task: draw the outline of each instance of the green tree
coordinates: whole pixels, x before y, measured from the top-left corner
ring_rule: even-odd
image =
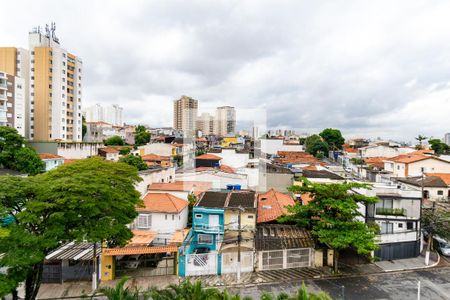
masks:
[[[104,295],[108,300],[137,300],[141,299],[144,300],[149,299],[149,296],[144,294],[140,296],[140,291],[136,287],[132,288],[128,287],[124,287],[126,283],[131,277],[125,276],[118,281],[114,287],[100,287],[94,294],[90,299],[96,299],[97,294],[100,293]]]
[[[435,152],[435,154],[439,155],[447,153],[449,150],[449,146],[441,141],[440,139],[431,139],[427,142],[431,145],[431,149]]]
[[[23,147],[14,152],[14,159],[13,163],[12,168],[20,172],[24,172],[30,175],[35,175],[40,173],[44,171],[45,167],[45,163],[41,160],[35,150],[31,148],[27,147]]]
[[[18,133],[16,129],[4,126],[0,126],[0,165],[7,168],[32,175],[42,172],[44,168],[44,164],[37,154],[35,150],[31,148],[23,146],[24,140],[22,136]]]
[[[150,139],[151,135],[143,125],[137,125],[135,131],[135,146],[139,146],[144,145],[150,142]]]
[[[415,139],[420,143],[417,145],[416,144],[416,149],[420,149],[419,150],[423,148],[423,144],[422,146],[423,141],[424,141],[429,137],[427,137],[423,135],[419,134]]]
[[[139,171],[148,169],[148,167],[146,163],[142,160],[141,156],[137,156],[129,154],[119,159],[120,162],[126,163],[137,168]]]
[[[87,132],[87,129],[86,120],[84,116],[82,116],[82,138],[83,140]]]
[[[19,283],[25,282],[25,299],[35,299],[41,283],[44,257],[64,242],[75,240],[93,242],[106,241],[109,246],[124,245],[133,236],[127,225],[133,221],[137,215],[135,207],[141,204],[140,195],[134,188],[136,183],[141,180],[135,168],[123,163],[106,161],[96,157],[78,161],[32,177],[14,177],[6,176],[0,178],[0,212],[5,216],[12,216],[15,221],[5,227],[9,232],[7,236],[0,238],[0,266],[7,269],[6,274],[0,274],[0,297],[15,291]]]
[[[331,128],[326,128],[328,129],[325,129],[319,134],[328,145],[328,149],[335,150],[342,149],[342,145],[346,142],[342,135],[340,130]]]
[[[293,185],[288,189],[295,193],[310,193],[312,200],[306,205],[297,204],[288,209],[293,214],[282,217],[280,221],[287,222],[294,222],[299,226],[311,230],[313,235],[322,243],[334,250],[334,271],[338,272],[338,263],[339,251],[352,247],[356,249],[359,254],[368,255],[377,248],[375,241],[377,230],[376,226],[359,221],[355,218],[362,216],[358,209],[358,204],[361,203],[365,205],[375,203],[379,200],[375,197],[369,197],[353,192],[352,189],[363,188],[368,188],[367,185],[356,183],[330,184],[323,184],[313,183],[304,179],[302,186]]]
[[[132,149],[130,147],[127,147],[120,149],[119,152],[120,155],[126,155],[130,153]]]
[[[105,140],[104,143],[107,146],[123,146],[125,143],[122,137],[115,135],[116,136],[112,136]]]
[[[315,156],[316,156],[318,152],[322,152],[325,156],[328,156],[328,144],[325,142],[323,140],[319,135],[314,134],[306,138],[305,143],[306,148],[306,152]]]

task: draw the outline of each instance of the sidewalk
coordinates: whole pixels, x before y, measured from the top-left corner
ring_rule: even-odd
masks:
[[[375,262],[375,266],[376,265],[385,272],[399,271],[410,270],[420,269],[433,267],[437,265],[440,260],[440,255],[435,252],[430,252],[430,258],[428,266],[425,263],[425,255],[423,254],[415,258],[403,259],[396,260],[386,261]]]

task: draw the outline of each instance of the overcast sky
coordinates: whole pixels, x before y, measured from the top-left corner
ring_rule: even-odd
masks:
[[[172,126],[172,100],[184,94],[199,100],[200,111],[219,105],[232,105],[241,110],[257,108],[267,111],[268,127],[291,127],[301,132],[314,132],[326,127],[340,128],[347,137],[362,136],[411,140],[419,133],[440,138],[450,127],[450,1],[279,1],[227,1],[93,1],[2,1],[2,15],[0,19],[0,45],[27,47],[27,33],[33,27],[55,21],[62,46],[83,59],[85,73],[83,107],[95,104],[119,104],[124,107],[125,122],[143,123],[153,126]]]

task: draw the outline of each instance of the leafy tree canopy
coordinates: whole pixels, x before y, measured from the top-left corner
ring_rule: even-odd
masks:
[[[34,299],[39,289],[45,256],[64,242],[76,240],[94,242],[106,240],[109,245],[124,245],[133,235],[126,225],[132,222],[137,215],[135,207],[141,203],[139,193],[134,187],[140,179],[135,168],[126,164],[107,161],[97,158],[90,158],[72,163],[33,177],[14,177],[8,176],[0,177],[0,217],[12,216],[15,221],[4,227],[9,234],[0,237],[0,267],[6,267],[8,273],[0,275],[0,297],[14,291],[20,282],[25,282],[25,299]]]
[[[26,173],[30,175],[35,175],[42,172],[44,169],[44,164],[37,154],[35,150],[31,148],[23,146],[24,140],[22,136],[18,133],[16,129],[4,126],[0,126],[0,165],[6,168]]]
[[[141,146],[146,144],[150,142],[150,139],[151,135],[143,125],[137,125],[135,131],[135,146]]]
[[[440,155],[449,152],[449,146],[441,141],[440,139],[431,139],[427,142],[431,145],[431,149],[434,150],[435,154]]]
[[[346,142],[342,135],[340,130],[331,128],[326,128],[328,129],[325,129],[319,134],[328,145],[328,148],[332,150],[341,149],[342,149],[342,145]]]
[[[316,156],[318,152],[323,152],[324,156],[328,156],[328,144],[325,142],[323,140],[320,136],[315,134],[310,136],[306,138],[305,143],[306,148],[306,152],[315,156]]]
[[[139,170],[139,171],[148,169],[148,167],[146,163],[142,160],[141,156],[136,156],[130,154],[120,158],[119,161],[135,167]]]
[[[313,235],[322,243],[335,250],[335,269],[337,272],[337,260],[339,251],[351,247],[355,248],[357,252],[364,255],[368,255],[377,248],[375,240],[377,228],[357,220],[357,218],[362,216],[358,209],[360,204],[367,205],[378,201],[377,197],[369,197],[353,192],[352,189],[363,188],[367,188],[367,185],[356,183],[330,184],[323,184],[313,183],[304,179],[302,186],[292,186],[288,189],[295,193],[309,193],[313,199],[306,205],[297,204],[289,208],[290,215],[285,216],[281,218],[281,222],[294,222],[299,226],[311,230]]]
[[[123,146],[125,143],[122,137],[115,135],[117,136],[112,136],[104,141],[104,144],[107,146],[114,146],[112,145],[119,146]]]

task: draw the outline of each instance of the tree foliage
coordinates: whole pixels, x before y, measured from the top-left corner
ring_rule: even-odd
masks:
[[[0,126],[0,165],[6,168],[26,173],[30,175],[35,175],[42,172],[44,169],[44,163],[39,157],[34,149],[28,147],[24,147],[24,138],[18,133],[16,129],[4,126]]]
[[[435,154],[439,155],[447,153],[450,150],[448,145],[444,143],[439,139],[431,139],[427,142],[431,145],[431,149],[435,152]]]
[[[135,167],[139,170],[139,171],[148,169],[148,167],[146,163],[142,160],[141,156],[136,156],[130,154],[120,158],[119,161]]]
[[[133,235],[126,225],[132,222],[137,215],[135,206],[140,204],[140,194],[134,188],[135,184],[141,180],[137,173],[136,169],[126,164],[107,161],[97,158],[91,158],[72,163],[33,177],[14,177],[6,176],[0,178],[0,211],[1,217],[12,216],[15,221],[5,227],[9,234],[0,238],[0,267],[6,267],[8,273],[0,275],[0,297],[15,291],[19,283],[25,281],[25,299],[34,299],[40,288],[44,257],[63,242],[75,240],[93,242],[106,241],[110,246],[124,245]]]
[[[126,155],[130,153],[132,149],[129,147],[125,147],[121,149],[120,148],[119,153],[121,155]]]
[[[288,189],[295,193],[309,193],[313,199],[306,205],[297,204],[289,208],[290,215],[282,217],[281,221],[286,222],[294,222],[299,226],[311,230],[313,235],[322,243],[335,251],[335,271],[337,271],[337,259],[340,250],[352,247],[356,249],[359,254],[368,255],[377,248],[375,239],[378,229],[356,219],[362,216],[358,209],[360,204],[367,205],[378,201],[377,197],[369,197],[353,192],[352,189],[364,188],[368,188],[366,185],[357,183],[327,184],[312,183],[304,179],[302,186],[292,186]]]
[[[135,131],[135,146],[141,146],[146,144],[150,142],[150,139],[151,135],[143,125],[137,125]]]
[[[105,140],[104,143],[107,146],[123,146],[125,143],[122,137],[115,135],[116,136],[112,136]]]
[[[423,140],[424,141],[429,138],[421,134],[419,134],[415,139],[420,143],[416,145],[416,149],[422,149],[423,145],[422,147]]]
[[[328,128],[326,129],[325,129],[319,134],[327,144],[329,149],[334,150],[342,149],[342,147],[345,142],[345,140],[342,135],[340,130],[338,129]]]
[[[306,152],[315,156],[320,152],[322,152],[324,156],[328,156],[328,150],[329,152],[328,144],[325,142],[323,140],[319,135],[314,134],[306,138],[305,143],[306,148]]]

